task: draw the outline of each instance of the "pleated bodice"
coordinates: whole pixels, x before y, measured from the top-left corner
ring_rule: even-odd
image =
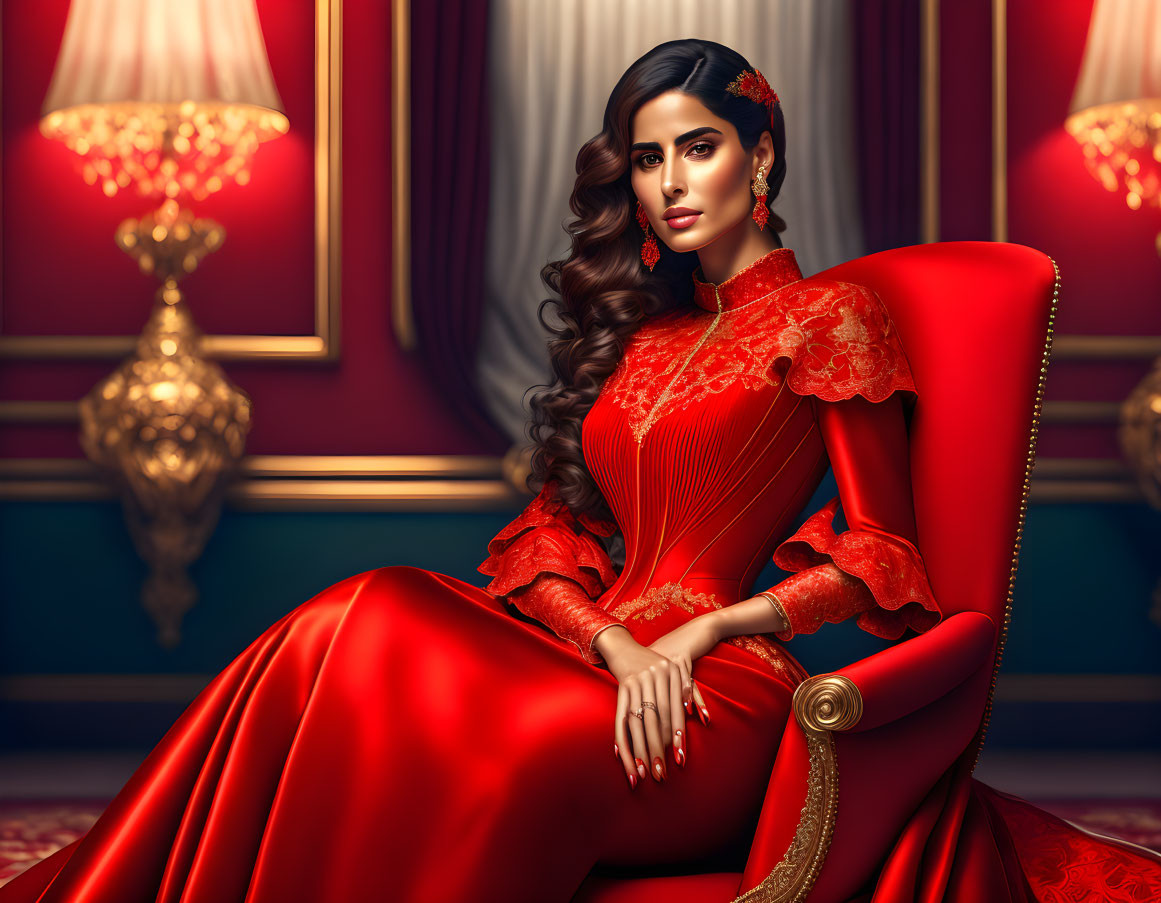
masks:
[[[792,351],[804,311],[816,311],[825,285],[803,283],[791,249],[776,249],[719,286],[703,282],[695,275],[694,303],[648,320],[630,339],[623,356],[583,423],[582,443],[586,461],[621,528],[627,556],[618,581],[599,599],[599,605],[623,619],[643,613],[662,634],[671,624],[703,609],[728,605],[747,597],[753,582],[826,471],[827,460],[809,396],[791,390],[786,375],[799,356]]]

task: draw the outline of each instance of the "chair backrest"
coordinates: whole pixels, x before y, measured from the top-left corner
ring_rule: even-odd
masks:
[[[1014,572],[1014,553],[1023,522],[1051,334],[1051,322],[1058,286],[1056,264],[1043,252],[1019,244],[959,240],[885,250],[827,269],[820,276],[862,284],[878,292],[898,330],[913,371],[918,397],[910,424],[911,465],[918,539],[933,590],[946,616],[970,609],[988,614],[1001,626]]]

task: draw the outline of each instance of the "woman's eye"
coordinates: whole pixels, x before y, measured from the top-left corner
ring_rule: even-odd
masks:
[[[710,155],[714,148],[713,144],[706,142],[700,142],[690,147],[690,153],[703,149],[702,151],[694,154],[694,156],[703,157]],[[659,155],[654,153],[645,153],[640,156],[637,162],[640,167],[644,168],[650,165],[649,159],[655,157],[659,157]]]

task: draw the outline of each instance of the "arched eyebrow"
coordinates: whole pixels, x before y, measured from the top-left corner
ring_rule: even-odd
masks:
[[[721,135],[720,130],[710,126],[704,126],[686,132],[678,136],[675,143],[678,147],[692,140],[705,134],[714,134]],[[660,144],[656,142],[639,142],[633,144],[630,148],[631,152],[639,150],[660,152],[662,149]]]

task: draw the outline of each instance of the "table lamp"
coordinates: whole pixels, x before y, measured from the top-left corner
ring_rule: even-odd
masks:
[[[130,189],[158,204],[151,212],[118,225],[115,243],[161,281],[150,315],[133,353],[80,401],[82,449],[118,489],[135,547],[151,567],[141,597],[156,626],[158,641],[168,648],[180,642],[180,621],[198,597],[187,568],[200,555],[217,522],[225,489],[243,454],[250,423],[251,401],[216,364],[200,356],[201,335],[177,282],[224,241],[224,229],[212,220],[196,217],[182,202],[205,199],[230,182],[247,185],[253,154],[261,142],[285,134],[290,128],[273,80],[254,0],[72,0],[56,65],[42,109],[40,132],[75,152],[81,178],[108,196]]]
[[[1135,210],[1145,206],[1161,207],[1161,21],[1154,0],[1095,0],[1081,66],[1064,127],[1081,145],[1086,168],[1108,191],[1122,194],[1128,207]],[[1161,235],[1156,246],[1161,253]]]

